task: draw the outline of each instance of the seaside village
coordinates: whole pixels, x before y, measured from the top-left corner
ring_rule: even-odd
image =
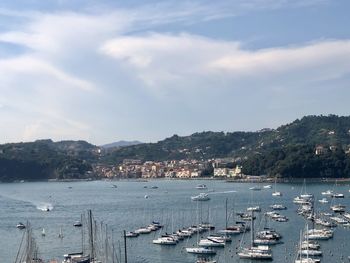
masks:
[[[118,165],[95,164],[93,168],[94,169],[93,173],[99,177],[111,179],[140,178],[148,179],[149,178],[169,178],[187,179],[206,178],[213,177],[217,179],[223,178],[235,180],[261,180],[267,177],[263,175],[257,176],[247,175],[243,174],[241,165],[242,159],[238,157],[239,158],[220,158],[205,160],[181,160],[159,161],[143,161],[136,159],[124,159],[122,164]],[[334,152],[338,147],[333,145],[330,146],[316,145],[314,155],[322,155],[330,151]],[[346,152],[350,154],[350,150]]]
[[[216,159],[204,161],[192,160],[175,160],[159,162],[150,161],[142,162],[141,160],[131,159],[125,159],[121,165],[96,165],[93,172],[101,177],[112,179],[131,178],[175,178],[184,179],[205,177],[226,178],[232,178],[243,179],[248,177],[242,174],[242,167],[236,164],[238,160],[231,158],[226,158],[224,159]]]

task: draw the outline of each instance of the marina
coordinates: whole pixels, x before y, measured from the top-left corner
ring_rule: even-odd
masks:
[[[123,229],[126,233],[129,262],[220,262],[245,262],[247,259],[240,259],[239,252],[244,257],[272,257],[271,262],[296,262],[300,240],[299,231],[304,231],[302,236],[303,256],[320,253],[311,250],[318,240],[322,253],[321,262],[343,262],[349,255],[345,245],[349,240],[349,214],[347,209],[350,204],[347,184],[337,185],[337,193],[344,193],[344,198],[333,200],[326,204],[316,202],[324,197],[323,193],[332,185],[319,183],[307,184],[307,192],[301,193],[302,184],[277,184],[278,189],[284,193],[278,200],[278,205],[272,194],[273,189],[249,183],[227,183],[223,181],[204,180],[207,189],[206,194],[211,198],[206,202],[193,202],[190,197],[198,195],[196,188],[200,181],[170,180],[157,180],[151,184],[155,184],[160,187],[156,192],[149,187],[144,189],[148,182],[139,182],[119,181],[117,190],[110,187],[110,183],[105,181],[75,182],[0,184],[0,201],[1,221],[0,232],[3,238],[0,242],[0,254],[14,261],[25,227],[21,231],[19,222],[30,222],[32,234],[35,238],[39,256],[47,262],[52,259],[69,262],[69,257],[78,257],[73,253],[78,253],[82,248],[81,235],[86,221],[80,215],[91,209],[97,222],[103,222],[108,228],[109,241],[114,240],[116,257],[123,261]],[[53,209],[48,213],[36,208],[38,202],[44,202],[49,199]],[[252,198],[249,188],[257,186],[261,188]],[[332,212],[331,207],[338,206],[348,213]],[[250,229],[252,214],[254,219],[254,237]],[[260,208],[250,209],[253,200]],[[67,186],[74,187],[74,191],[67,192]],[[151,193],[153,197],[145,200],[144,196]],[[297,196],[300,203],[296,204],[292,201]],[[319,262],[317,260],[307,261],[303,257],[302,262]],[[305,233],[306,222],[310,229]],[[255,247],[250,246],[253,237]],[[74,226],[80,222],[82,227]],[[268,247],[267,251],[260,250]]]

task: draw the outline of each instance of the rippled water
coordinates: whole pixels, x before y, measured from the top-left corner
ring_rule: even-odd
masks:
[[[225,225],[225,201],[227,197],[229,210],[244,211],[249,206],[258,204],[266,211],[269,205],[279,202],[286,205],[288,210],[280,212],[290,219],[287,223],[272,222],[269,224],[282,234],[284,243],[273,248],[273,262],[293,262],[297,251],[296,246],[299,240],[299,232],[305,225],[305,220],[296,214],[297,206],[292,203],[292,198],[301,193],[301,184],[277,184],[278,190],[283,192],[283,197],[271,197],[272,189],[264,189],[260,191],[252,191],[248,189],[255,184],[237,183],[227,183],[223,181],[177,181],[156,180],[147,182],[140,182],[122,181],[113,183],[104,181],[80,182],[49,182],[0,184],[0,262],[14,262],[22,235],[22,231],[15,228],[18,222],[30,221],[42,257],[46,260],[55,258],[61,261],[65,253],[81,251],[81,230],[73,227],[74,221],[79,220],[81,214],[91,209],[96,220],[107,224],[112,231],[117,245],[117,254],[122,241],[121,236],[124,229],[128,231],[147,225],[153,220],[159,221],[166,226],[162,231],[170,232],[184,226],[189,226],[197,223],[199,217],[205,220],[209,219],[215,225],[217,230],[222,229]],[[196,235],[186,241],[182,241],[174,247],[164,247],[152,244],[152,240],[160,235],[160,231],[128,240],[128,250],[129,262],[177,262],[188,263],[195,262],[196,257],[185,252],[184,247],[193,246],[197,240]],[[335,230],[334,239],[320,243],[324,254],[322,262],[345,262],[347,257],[350,253],[346,244],[350,241],[350,230],[339,227]],[[217,249],[218,253],[214,258],[219,262],[249,262],[249,260],[240,260],[235,253],[240,244],[249,243],[249,235],[233,236],[233,242],[224,248]],[[192,202],[190,197],[201,192],[194,187],[203,183],[207,185],[210,192],[211,200],[206,202]],[[307,184],[307,191],[315,194],[317,199],[321,199],[321,192],[333,188],[334,184]],[[345,193],[346,198],[337,201],[350,207],[348,185],[339,185],[335,191]],[[329,204],[322,204],[316,203],[316,210],[329,210]],[[255,228],[263,227],[259,215]],[[62,240],[57,237],[61,227],[64,235]],[[41,237],[41,231],[45,227],[46,237]],[[51,208],[50,212],[43,211],[47,207]],[[159,189],[150,189],[155,184]],[[150,197],[145,199],[145,194]]]

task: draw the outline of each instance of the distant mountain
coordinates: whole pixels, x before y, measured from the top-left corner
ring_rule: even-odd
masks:
[[[101,147],[106,149],[110,148],[119,147],[123,147],[135,145],[142,144],[142,142],[136,140],[132,141],[126,141],[123,140],[119,141],[103,145]]]

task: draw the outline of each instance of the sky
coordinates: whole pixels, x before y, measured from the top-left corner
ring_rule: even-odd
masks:
[[[307,115],[350,115],[350,15],[350,1],[346,0],[196,0],[142,0],[1,0],[0,8],[0,143],[27,141],[50,138],[54,140],[84,140],[99,145],[120,140],[139,140],[145,142],[156,142],[174,134],[185,135],[203,131],[255,131],[264,128],[275,128]]]

